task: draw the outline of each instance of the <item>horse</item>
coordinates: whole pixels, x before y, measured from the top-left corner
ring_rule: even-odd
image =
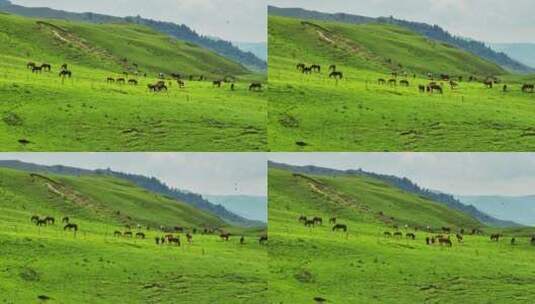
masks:
[[[244,245],[245,244],[245,240],[244,236],[241,236],[240,239],[240,245]]]
[[[51,65],[47,63],[43,63],[41,66],[42,70],[47,71],[49,71],[50,73],[51,69]]]
[[[177,80],[181,79],[181,75],[178,73],[171,73],[171,77]]]
[[[526,93],[530,92],[533,93],[535,88],[535,85],[533,84],[524,84],[522,87],[522,92]]]
[[[116,81],[116,83],[121,84],[125,84],[126,81],[125,78],[117,78]]]
[[[513,237],[510,242],[510,244],[514,246],[516,241],[515,237]]]
[[[186,236],[188,243],[190,243],[191,245],[192,241],[192,235],[188,232],[186,235]]]
[[[179,79],[178,78],[177,83],[179,87],[180,88],[184,88],[185,86],[185,82]],[[232,88],[234,85],[235,84],[232,84]]]
[[[336,65],[333,64],[329,66],[329,71],[336,71],[337,68]]]
[[[343,79],[343,73],[339,71],[334,71],[330,73],[329,78],[333,78],[337,80],[339,79]]]
[[[114,237],[121,237],[122,235],[123,234],[119,231],[115,231],[114,233]]]
[[[230,236],[232,235],[229,233],[221,233],[220,236],[221,239],[225,241],[228,241]]]
[[[134,79],[129,79],[128,82],[128,84],[133,85],[138,85],[138,81]]]
[[[407,233],[406,236],[406,238],[411,238],[409,239],[415,240],[416,236],[414,233]]]
[[[487,88],[492,89],[493,87],[494,82],[491,80],[485,80],[483,83]]]
[[[451,247],[452,247],[452,243],[450,239],[448,238],[439,238],[438,241],[439,239],[439,244],[441,245],[445,245]]]
[[[181,234],[184,230],[184,228],[180,226],[175,226],[174,229],[175,232],[181,232]]]
[[[392,233],[390,232],[384,232],[383,236],[384,234],[384,237],[392,237]]]
[[[39,216],[35,215],[34,214],[31,218],[31,222],[35,223],[39,220]]]
[[[251,83],[249,87],[249,91],[261,91],[262,89],[262,84],[258,82],[253,82],[255,83]]]
[[[310,66],[311,71],[314,72],[319,72],[317,73],[321,72],[321,66],[317,64],[314,64]]]
[[[332,231],[344,230],[342,231],[347,232],[347,225],[343,224],[337,224],[332,227]]]
[[[444,81],[448,81],[450,80],[450,76],[447,74],[441,74],[440,77],[440,79]]]
[[[317,224],[322,225],[322,223],[323,221],[321,217],[315,217],[313,218],[314,224]]]
[[[133,233],[131,231],[127,231],[123,233],[124,238],[125,237],[129,237],[130,239],[133,235]]]
[[[401,87],[402,86],[409,87],[410,85],[409,81],[405,80],[401,80],[399,83]]]
[[[388,85],[391,86],[396,86],[397,84],[397,80],[395,79],[392,79],[388,80]]]
[[[443,90],[442,87],[437,84],[435,84],[431,83],[431,84],[427,86],[427,91],[431,93],[434,93],[434,91],[438,91],[441,94],[443,94]]]
[[[68,69],[68,65],[65,63],[61,65],[61,69],[63,70],[67,70]]]
[[[175,237],[168,239],[168,243],[170,244],[175,243],[177,247],[178,246],[181,246],[180,238],[178,237],[175,238]]]
[[[212,82],[214,88],[215,87],[217,86],[219,89],[221,86],[223,81],[221,80],[215,80]]]
[[[386,80],[381,78],[379,79],[378,80],[378,85],[385,85],[386,84]]]
[[[302,73],[305,74],[310,74],[312,73],[312,69],[309,67],[305,67],[302,69]]]
[[[313,220],[307,220],[309,219],[305,220],[304,225],[307,227],[314,227],[315,223],[315,221]]]
[[[425,93],[426,89],[427,88],[423,85],[419,85],[418,88],[419,88],[419,92],[421,93]]]
[[[400,239],[403,235],[402,232],[398,232],[400,231],[396,232],[392,235],[395,237],[399,237]]]
[[[332,224],[336,224],[337,218],[336,217],[332,217],[329,219],[329,223]]]
[[[48,216],[43,220],[45,220],[47,224],[54,224],[55,222],[55,218],[50,216]]]
[[[34,223],[38,226],[45,226],[47,225],[47,221],[44,219],[39,219]]]
[[[139,232],[137,233],[136,234],[136,238],[145,239],[146,235],[144,233],[140,232]]]
[[[456,236],[457,240],[459,241],[457,242],[462,242],[463,240],[463,236],[462,235],[457,233]]]
[[[65,230],[63,231],[68,230],[72,231],[74,230],[75,232],[78,231],[78,225],[73,223],[68,223],[70,224],[65,225],[63,229]]]
[[[68,70],[64,70],[60,71],[60,72],[58,76],[60,77],[64,77],[62,78],[66,77],[71,78],[72,76],[72,72]]]
[[[32,69],[32,73],[41,73],[42,71],[42,67],[40,66],[33,66]]]
[[[449,233],[447,234],[451,233],[451,228],[449,227],[442,227],[441,229],[443,233]]]
[[[66,216],[62,218],[62,223],[69,223],[70,219],[68,216]]]
[[[262,235],[264,236],[260,236],[259,240],[259,244],[261,245],[268,241],[268,236],[266,235]]]
[[[452,80],[451,79],[449,83],[450,85],[452,90],[456,88],[457,86],[458,88],[458,83]]]
[[[490,239],[491,241],[495,241],[498,242],[500,237],[502,236],[499,234],[491,234]]]
[[[111,77],[108,77],[106,80],[107,83],[115,83],[115,79]]]
[[[33,62],[28,62],[26,66],[28,70],[29,69],[34,69],[32,68],[36,67],[36,64]]]

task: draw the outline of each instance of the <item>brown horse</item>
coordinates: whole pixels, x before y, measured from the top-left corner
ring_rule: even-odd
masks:
[[[388,80],[388,85],[391,86],[396,86],[397,84],[397,80],[395,79],[392,79]]]
[[[409,81],[405,80],[401,80],[399,83],[401,87],[402,86],[409,87],[410,85]]]
[[[313,218],[314,224],[317,224],[322,225],[322,223],[323,221],[321,217],[315,217]]]
[[[41,66],[42,70],[45,71],[46,71],[50,72],[51,70],[51,65],[47,63],[43,63]]]
[[[125,78],[117,78],[116,81],[116,83],[121,84],[125,84],[126,82]]]
[[[483,83],[487,88],[492,89],[494,84],[494,81],[490,80],[485,80]]]
[[[72,72],[68,70],[62,70],[61,72],[60,70],[59,77],[65,78],[66,77],[71,78],[72,76]]]
[[[378,85],[385,85],[386,84],[386,80],[382,78],[381,78],[379,79],[378,80]]]
[[[343,224],[337,224],[332,227],[332,231],[344,230],[342,231],[347,232],[347,225]]]
[[[129,79],[128,82],[128,84],[133,85],[138,85],[138,81],[134,79]]]
[[[133,233],[131,231],[127,231],[123,233],[124,238],[125,237],[129,237],[130,239],[133,235]]]
[[[400,239],[403,235],[402,232],[398,232],[400,231],[396,232],[392,235],[395,237],[399,237]]]
[[[41,73],[42,71],[42,67],[38,66],[33,66],[32,69],[32,73]]]
[[[139,232],[137,233],[136,234],[136,238],[145,239],[146,235],[144,233],[140,232]]]
[[[76,231],[74,232],[78,231],[78,225],[73,223],[68,223],[70,224],[65,225],[63,229],[65,230]]]
[[[426,86],[422,85],[419,85],[418,88],[419,88],[419,92],[421,93],[425,93],[426,89]]]
[[[313,220],[307,220],[309,219],[305,220],[304,225],[307,227],[314,227],[315,223],[315,221]]]
[[[121,232],[116,230],[114,233],[114,237],[121,237],[122,235],[122,233]]]
[[[329,223],[332,224],[336,224],[337,218],[336,217],[332,217],[329,219]]]
[[[261,245],[268,241],[268,237],[267,235],[263,235],[261,236],[260,236],[259,240],[259,244],[261,244]]]
[[[173,238],[171,238],[167,240],[169,244],[173,244],[173,243],[177,246],[181,246],[180,238],[178,237],[175,238],[174,236]]]
[[[452,247],[452,243],[450,239],[448,238],[439,238],[438,241],[439,239],[439,244],[441,245],[445,245],[449,247]]]
[[[490,239],[491,241],[495,241],[498,242],[501,236],[500,234],[491,234]]]
[[[342,72],[338,71],[334,71],[329,74],[329,78],[333,78],[337,80],[342,79],[343,79],[344,76]]]
[[[261,91],[262,89],[262,84],[258,82],[253,82],[255,83],[251,83],[249,87],[249,91]]]
[[[115,83],[115,79],[111,77],[108,77],[106,80],[107,83]]]
[[[48,216],[44,219],[48,225],[56,223],[55,222],[55,218],[50,216]]]
[[[317,64],[314,64],[310,66],[310,68],[312,71],[313,72],[319,72],[317,73],[321,72],[321,66]]]
[[[220,88],[221,86],[223,81],[221,80],[214,80],[212,83],[214,88],[215,87],[216,87]]]
[[[459,241],[457,242],[462,242],[463,240],[463,236],[461,234],[457,233],[456,236],[457,240]]]
[[[70,219],[68,216],[66,216],[62,218],[62,223],[69,223]]]
[[[414,233],[407,233],[406,236],[406,238],[411,238],[409,239],[415,240],[416,236]]]
[[[525,93],[529,92],[533,93],[535,89],[535,85],[533,84],[524,84],[522,87],[522,92],[526,92]]]
[[[439,94],[443,94],[443,90],[441,86],[440,85],[431,83],[431,84],[427,86],[427,90],[428,92],[433,93],[438,90]]]
[[[228,241],[230,236],[232,235],[229,233],[221,233],[220,236],[221,239],[225,241]]]

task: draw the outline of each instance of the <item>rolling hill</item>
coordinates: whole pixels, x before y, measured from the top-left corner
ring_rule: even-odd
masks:
[[[534,112],[532,93],[522,92],[522,85],[534,82],[533,76],[511,74],[498,65],[452,45],[431,39],[398,25],[387,23],[350,24],[340,22],[307,20],[269,15],[269,79],[270,83],[269,106],[269,147],[271,151],[473,151],[530,151],[533,147],[532,116],[524,114]],[[300,63],[310,67],[314,64],[320,65],[322,71],[306,74],[295,68]],[[482,81],[491,76],[499,78],[492,88],[486,88]],[[329,68],[333,64],[342,75],[342,79],[331,78]],[[426,92],[426,86],[433,80],[442,91]],[[441,74],[449,75],[455,83],[453,89],[448,81],[440,81]]]
[[[266,303],[266,251],[256,238],[263,233],[261,229],[245,229],[228,225],[217,217],[189,205],[146,190],[128,181],[111,176],[93,175],[74,176],[47,174],[36,174],[0,167],[0,242],[2,249],[2,269],[0,273],[0,301],[8,303],[78,303],[87,302],[110,303],[215,303]],[[181,245],[155,244],[155,238],[164,235],[170,233],[181,238]],[[34,215],[55,217],[55,223],[37,226],[29,218]],[[218,229],[233,233],[229,241],[222,241],[216,233],[204,233],[204,229]],[[67,215],[70,222],[79,226],[77,231],[65,230],[62,220]],[[124,232],[131,231],[135,237],[117,236],[114,231]],[[171,232],[176,225],[186,229],[183,233]],[[241,246],[236,235],[244,235],[246,242]],[[192,233],[192,243],[186,240],[185,232]],[[143,233],[145,238],[136,237],[137,233]],[[168,232],[159,231],[162,224]]]
[[[165,34],[180,40],[192,43],[204,48],[209,49],[233,61],[238,62],[255,70],[265,71],[266,67],[266,62],[258,58],[253,54],[249,52],[244,52],[233,46],[230,42],[221,40],[214,41],[208,37],[201,36],[186,25],[180,25],[169,22],[164,22],[143,18],[139,16],[122,18],[118,17],[88,12],[86,13],[75,13],[43,7],[26,7],[19,5],[15,5],[6,0],[0,1],[0,11],[2,11],[27,17],[59,19],[100,24],[103,23],[126,23],[143,25],[151,28],[155,31]]]
[[[463,301],[469,303],[491,303],[497,296],[504,303],[528,303],[533,296],[531,275],[535,270],[530,261],[534,249],[529,243],[529,238],[524,232],[500,231],[506,239],[496,243],[489,240],[488,234],[496,231],[483,225],[475,219],[443,205],[401,190],[375,178],[363,176],[333,176],[301,174],[281,169],[269,167],[269,225],[270,245],[269,249],[270,299],[277,303],[313,303],[315,299],[322,299],[329,303],[455,303]],[[426,245],[426,238],[439,234],[442,226],[450,227],[454,233],[464,228],[465,232],[477,227],[484,231],[482,235],[465,234],[461,243],[451,234],[452,246],[438,245]],[[308,218],[321,217],[324,223],[306,227],[298,218],[303,215]],[[348,231],[333,231],[329,218],[336,216],[336,223],[345,225]],[[384,232],[400,232],[402,237],[387,237]],[[511,235],[516,237],[516,245],[512,246],[509,242]],[[488,285],[493,285],[492,293],[488,293]],[[412,232],[416,239],[405,237]]]
[[[257,221],[267,223],[268,219],[267,214],[267,198],[262,196],[240,195],[202,195],[209,201],[220,205],[233,212],[243,217]]]
[[[264,149],[266,139],[265,114],[267,105],[263,91],[249,91],[250,82],[263,82],[264,75],[252,73],[242,66],[195,44],[176,40],[144,26],[129,23],[109,24],[95,24],[61,20],[28,18],[0,13],[0,99],[6,101],[0,104],[0,145],[4,151],[253,151]],[[52,71],[34,72],[26,67],[28,62],[52,64]],[[150,93],[148,86],[160,81],[162,71],[168,78],[164,81],[168,89]],[[58,77],[62,63],[67,65],[73,77]],[[171,72],[181,74],[183,87],[170,77]],[[235,81],[232,91],[230,82],[213,86],[213,81],[223,79]]]
[[[295,18],[308,20],[327,21],[331,21],[352,24],[372,24],[376,23],[389,24],[399,26],[420,34],[430,39],[448,44],[457,47],[473,54],[476,56],[484,58],[507,69],[523,73],[534,73],[535,69],[513,59],[504,53],[495,51],[484,43],[475,40],[462,37],[456,37],[437,25],[432,25],[424,23],[397,19],[393,17],[384,17],[374,18],[363,16],[342,13],[332,14],[307,10],[299,8],[282,8],[271,6],[268,9],[270,15]]]
[[[266,223],[245,218],[236,214],[215,202],[215,204],[203,198],[201,195],[173,188],[154,177],[150,177],[134,174],[129,174],[115,171],[108,169],[90,170],[64,166],[47,166],[11,160],[0,160],[0,168],[8,168],[33,173],[55,174],[71,176],[107,176],[117,178],[128,181],[134,184],[138,187],[187,204],[196,209],[202,210],[218,217],[227,223],[234,225],[245,227],[264,227]],[[260,204],[260,208],[265,207],[265,204]]]

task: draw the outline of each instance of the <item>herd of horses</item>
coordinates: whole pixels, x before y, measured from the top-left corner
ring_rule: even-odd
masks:
[[[184,76],[178,73],[171,73],[169,78],[163,73],[159,73],[158,78],[160,79],[155,83],[150,83],[146,85],[150,92],[160,92],[165,91],[166,93],[175,80],[180,89],[185,88],[186,84],[182,77],[187,77],[190,81],[204,81],[208,79],[203,75],[198,76],[194,75]],[[139,83],[138,77],[140,73],[134,73],[134,78],[129,78],[130,73],[126,72],[123,72],[121,77],[106,77],[106,83],[111,84],[128,84],[136,87]],[[26,67],[34,73],[39,74],[43,72],[52,72],[52,65],[48,63],[43,63],[39,65],[34,62],[28,62]],[[236,89],[235,78],[231,76],[226,76],[226,77],[212,81],[213,87],[221,88],[223,84],[228,83],[230,84],[230,90],[233,91]],[[67,78],[72,78],[73,73],[68,68],[68,64],[62,64],[59,75],[62,79]],[[263,90],[263,86],[261,82],[252,82],[247,89],[252,92],[260,92]],[[147,73],[143,73],[143,77],[147,78]]]
[[[166,244],[171,245],[181,246],[180,234],[184,232],[188,243],[192,245],[193,239],[193,235],[199,232],[204,235],[211,235],[219,232],[219,238],[224,241],[229,241],[232,235],[232,234],[219,228],[205,228],[202,230],[198,230],[197,228],[187,229],[181,226],[176,226],[171,228],[161,225],[158,231],[165,235],[153,237],[157,246]],[[122,232],[118,230],[114,231],[113,236],[117,238],[123,238],[130,239],[134,238],[143,240],[147,238],[146,232],[140,231],[144,229],[147,231],[151,230],[149,226],[144,227],[138,224],[135,228],[130,225],[125,225],[125,230]],[[30,219],[31,222],[40,227],[45,226],[55,225],[56,221],[53,216],[47,216],[41,217],[37,215],[33,215]],[[61,221],[64,225],[63,230],[77,232],[79,228],[77,224],[71,223],[69,216],[64,216]],[[262,245],[269,241],[267,235],[261,235],[258,239],[259,244]],[[245,244],[245,236],[241,234],[240,241],[241,246]],[[132,231],[133,229],[137,229],[137,231]]]
[[[321,226],[323,225],[323,221],[322,217],[316,216],[308,217],[304,215],[301,215],[298,219],[299,222],[303,224],[307,227],[314,227],[318,225]],[[348,228],[346,224],[337,223],[337,218],[333,216],[329,218],[329,224],[333,225],[331,230],[333,231],[333,232],[342,230],[343,232],[347,232]]]
[[[444,92],[445,83],[453,90],[459,87],[461,82],[463,82],[465,78],[462,76],[451,76],[448,74],[442,74],[436,75],[432,73],[428,73],[424,76],[430,81],[428,84],[419,84],[418,89],[420,93],[436,93],[443,94]],[[406,72],[391,72],[390,77],[377,79],[377,84],[393,87],[399,86],[404,87],[410,87],[409,74]],[[500,84],[501,82],[499,78],[495,76],[490,76],[480,79],[476,76],[472,75],[467,78],[467,82],[476,82],[480,81],[487,88],[492,89],[496,84]],[[321,73],[321,65],[317,64],[313,64],[309,66],[303,63],[298,63],[295,68],[303,74],[308,75],[316,73]],[[329,67],[329,77],[338,80],[342,79],[344,76],[343,72],[337,70],[337,66],[332,63]],[[535,93],[535,84],[526,84],[521,85],[521,91],[525,93]],[[506,84],[503,84],[502,90],[504,93],[509,91],[510,87]],[[417,78],[417,74],[412,74],[413,79]],[[402,78],[401,81],[397,79]]]

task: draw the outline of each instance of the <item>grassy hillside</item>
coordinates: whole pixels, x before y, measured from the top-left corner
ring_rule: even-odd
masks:
[[[260,150],[265,146],[265,101],[262,93],[247,91],[251,81],[262,81],[262,75],[252,74],[240,65],[195,45],[175,40],[145,27],[131,24],[93,24],[54,20],[41,20],[0,14],[0,98],[6,102],[1,103],[0,142],[3,150],[64,151],[192,151]],[[150,93],[146,85],[156,83],[159,72],[182,74],[186,88],[180,89],[175,81],[168,80],[169,92]],[[32,73],[25,65],[30,61],[39,64],[46,62],[52,64],[52,72]],[[235,91],[231,91],[228,83],[219,88],[212,86],[211,80],[221,79],[226,76],[236,77]],[[105,83],[108,77],[117,78],[124,77],[123,72],[129,73],[126,78],[138,81],[138,86]],[[58,75],[62,63],[67,63],[74,76],[63,81]],[[206,81],[190,81],[190,74],[196,80],[202,74]]]
[[[0,301],[7,303],[35,303],[40,295],[50,298],[46,303],[76,303],[85,302],[112,303],[177,303],[264,303],[266,286],[266,250],[257,242],[262,231],[246,230],[225,225],[220,219],[176,201],[148,192],[120,179],[100,176],[71,177],[55,175],[32,176],[28,173],[9,169],[0,169],[0,242],[2,249],[2,270],[0,274]],[[181,237],[181,246],[155,245],[154,237],[165,234],[158,229],[161,224],[167,227],[181,226],[190,232],[197,230],[190,245],[183,233],[174,234]],[[143,232],[147,239],[113,237],[113,231],[127,231],[126,224],[133,226],[132,233]],[[32,215],[56,217],[56,224],[39,227],[29,221]],[[233,234],[228,242],[222,241],[217,234],[203,234],[203,227],[222,229]],[[67,216],[80,227],[77,233],[63,231],[62,216]],[[245,245],[239,245],[239,235],[245,235]],[[136,228],[139,223],[143,228]]]
[[[535,111],[533,94],[521,93],[520,86],[533,77],[510,75],[498,66],[454,47],[430,40],[397,26],[381,24],[352,25],[332,22],[303,22],[297,19],[269,16],[270,88],[269,121],[270,149],[276,151],[338,151],[342,150],[377,151],[523,151],[533,149],[533,115]],[[454,91],[447,82],[442,82],[444,94],[419,93],[418,85],[427,85],[429,72],[437,77],[442,73],[464,77]],[[406,71],[409,87],[378,85],[378,79],[390,80],[392,71],[398,72],[397,82],[405,78],[401,76]],[[491,75],[500,77],[503,82],[489,90],[479,81],[467,82],[470,75],[482,79]],[[295,68],[298,63],[322,65],[322,72],[305,75]],[[328,66],[335,64],[345,77],[339,81],[329,78]],[[502,93],[502,83],[508,84],[509,93]]]
[[[322,297],[330,303],[475,303],[492,303],[497,297],[504,303],[529,303],[535,294],[531,291],[534,285],[532,278],[535,268],[530,261],[535,247],[529,245],[528,235],[524,229],[501,231],[505,235],[500,242],[490,242],[488,234],[497,230],[485,227],[472,218],[443,206],[398,190],[376,180],[364,177],[336,177],[297,175],[285,170],[269,169],[269,223],[270,245],[269,249],[270,297],[273,303],[313,303],[313,298]],[[461,228],[470,229],[481,226],[485,234],[481,235],[465,234],[461,244],[452,236],[453,246],[426,245],[425,238],[436,234],[425,231],[427,224],[437,233],[443,225],[450,227],[455,231]],[[323,224],[309,229],[297,220],[301,215],[323,217]],[[347,232],[333,232],[328,220],[332,216],[337,216],[337,223],[346,224],[348,228]],[[394,225],[398,225],[403,238],[384,237],[384,231],[395,233]],[[416,234],[416,240],[404,238],[408,232]],[[509,240],[515,234],[517,243],[511,247]]]

